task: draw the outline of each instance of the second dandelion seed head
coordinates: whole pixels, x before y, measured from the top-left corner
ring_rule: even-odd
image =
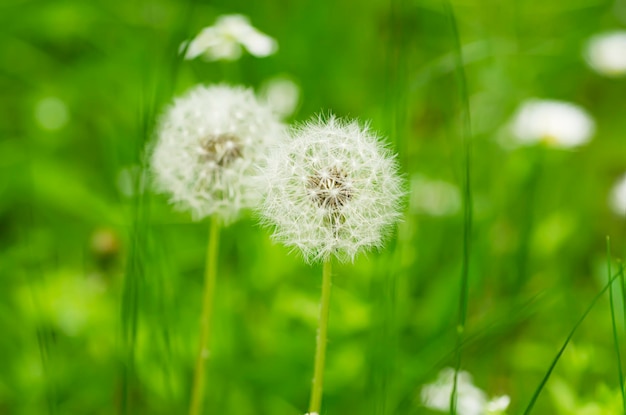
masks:
[[[169,194],[171,202],[185,210],[190,210],[196,220],[211,215],[217,215],[223,222],[228,223],[235,219],[242,209],[253,207],[259,199],[254,186],[254,175],[256,166],[263,163],[270,145],[278,140],[283,133],[283,127],[269,108],[257,101],[252,90],[224,85],[206,86],[201,85],[194,88],[174,102],[161,118],[152,155],[151,166],[157,189]]]
[[[395,159],[372,131],[355,121],[343,121],[331,116],[326,120],[315,120],[296,129],[291,139],[273,151],[263,175],[265,186],[265,195],[261,211],[264,222],[274,228],[274,238],[289,246],[300,250],[307,261],[312,262],[329,259],[333,255],[341,260],[352,259],[362,250],[381,245],[389,229],[399,217],[399,202],[404,193],[402,180],[398,174]]]

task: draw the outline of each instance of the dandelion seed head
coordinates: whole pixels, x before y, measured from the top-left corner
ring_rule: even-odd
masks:
[[[334,256],[342,260],[353,260],[358,253],[369,248],[381,246],[390,229],[400,217],[400,202],[404,193],[403,186],[394,157],[371,130],[355,121],[343,121],[331,116],[326,120],[318,119],[295,129],[292,138],[273,150],[263,174],[265,194],[260,212],[264,223],[274,229],[274,239],[300,251],[309,263],[324,260]]]
[[[583,109],[571,103],[552,100],[531,99],[522,104],[515,115],[512,124],[512,131],[519,145],[530,145],[543,142],[551,146],[562,148],[571,148],[585,144],[590,140],[595,129],[594,121]]]
[[[278,140],[283,133],[283,126],[266,106],[258,103],[252,91],[244,88],[220,85],[216,86],[197,86],[175,101],[161,117],[151,159],[151,169],[157,190],[170,195],[170,201],[181,209],[191,211],[194,218],[199,219],[214,214],[219,215],[226,224],[237,218],[242,209],[253,207],[258,200],[258,194],[255,190],[254,179],[256,165],[262,164],[270,145]]]
[[[593,36],[588,42],[586,46],[585,57],[589,65],[599,74],[610,77],[617,77],[626,75],[626,31],[614,31]]]

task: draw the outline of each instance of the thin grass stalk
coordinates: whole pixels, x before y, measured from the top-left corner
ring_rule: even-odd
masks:
[[[322,292],[320,306],[320,313],[314,364],[314,371],[309,409],[309,413],[319,413],[321,408],[321,404],[323,392],[323,380],[328,326],[331,283],[332,263],[330,259],[324,262],[323,267]]]
[[[616,273],[593,299],[583,314],[576,323],[568,335],[559,351],[551,363],[546,373],[535,391],[522,415],[529,415],[531,412],[540,394],[543,389],[556,365],[576,331],[582,323],[598,301],[620,275],[620,273]]]
[[[472,133],[469,98],[460,38],[457,23],[452,6],[449,0],[445,0],[444,7],[449,19],[454,41],[455,73],[457,80],[461,102],[462,126],[461,130],[464,154],[463,165],[463,213],[464,217],[463,236],[463,253],[460,283],[459,308],[459,315],[457,329],[455,372],[452,393],[450,399],[450,414],[456,414],[458,373],[461,367],[462,355],[462,347],[464,336],[467,316],[469,271],[471,247],[472,217],[471,162],[471,139]]]
[[[199,345],[195,367],[191,395],[189,415],[198,415],[202,412],[202,408],[204,399],[205,381],[205,374],[207,361],[210,355],[209,346],[216,278],[220,229],[220,223],[216,216],[213,216],[210,227],[208,244],[207,249],[207,257],[203,295]]]
[[[520,224],[520,246],[517,253],[516,264],[517,275],[512,287],[512,293],[516,294],[521,292],[528,278],[528,274],[530,255],[530,249],[532,236],[535,226],[535,216],[534,207],[538,192],[543,171],[545,149],[541,147],[533,150],[531,161],[531,166],[532,170],[529,177],[526,181],[521,204],[523,207],[523,213]]]
[[[624,386],[624,380],[622,368],[622,362],[618,336],[615,312],[615,307],[613,295],[613,284],[609,284],[609,295],[611,318],[613,338],[617,361],[618,375],[622,399],[623,412],[626,413],[626,400]],[[610,238],[607,236],[606,242],[607,246],[607,275],[609,279],[611,275],[611,253]]]
[[[624,265],[621,261],[619,264],[619,270],[618,272],[620,276],[619,283],[620,281],[620,286],[622,290],[622,312],[624,327],[624,332],[626,332],[626,281],[624,278]]]

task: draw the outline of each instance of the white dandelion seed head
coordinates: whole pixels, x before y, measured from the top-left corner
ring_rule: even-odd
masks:
[[[585,53],[585,57],[589,65],[599,74],[610,77],[617,77],[626,75],[626,31],[614,31],[593,36],[587,43]]]
[[[185,59],[194,59],[201,55],[208,61],[224,60],[236,60],[240,58],[242,53],[242,46],[252,55],[258,57],[266,57],[276,52],[278,48],[276,40],[264,34],[252,26],[246,16],[235,14],[220,16],[214,25],[204,28],[193,40],[184,42],[181,46],[181,51],[186,48]]]
[[[610,201],[610,205],[615,213],[622,216],[626,216],[626,174],[624,174],[617,182],[614,186],[611,192]]]
[[[518,144],[523,145],[530,145],[542,142],[555,147],[564,148],[570,148],[586,144],[591,138],[595,129],[594,121],[583,109],[571,103],[552,100],[531,99],[523,103],[514,116],[511,128]]]
[[[357,121],[342,121],[330,115],[327,120],[317,119],[301,126],[293,131],[293,137],[273,150],[262,176],[265,193],[260,211],[263,223],[274,228],[273,239],[300,251],[307,262],[322,261],[334,256],[342,260],[353,260],[359,252],[374,247],[381,247],[385,237],[400,217],[400,200],[404,194],[403,181],[399,175],[395,158],[368,126],[361,126]]]
[[[171,203],[184,210],[190,210],[195,220],[215,214],[226,223],[233,221],[243,209],[253,207],[258,200],[254,176],[257,164],[262,164],[271,145],[279,140],[284,131],[283,126],[267,107],[257,102],[252,90],[224,85],[210,86],[201,85],[192,89],[173,103],[162,116],[158,128],[151,160],[151,169],[157,190],[169,194]]]

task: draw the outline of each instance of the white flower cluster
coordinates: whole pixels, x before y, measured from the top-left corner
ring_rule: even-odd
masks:
[[[256,165],[262,162],[270,145],[280,140],[284,131],[283,126],[267,107],[258,103],[252,90],[222,85],[208,87],[197,86],[176,101],[165,113],[159,123],[156,142],[152,153],[151,166],[157,190],[171,194],[170,201],[183,209],[191,211],[196,220],[216,213],[226,224],[236,218],[241,209],[253,207],[258,200],[253,181]]]
[[[593,36],[586,45],[585,56],[588,63],[595,71],[602,75],[610,77],[616,77],[626,75],[626,31],[615,31]]]
[[[506,395],[489,399],[484,391],[478,388],[473,384],[471,374],[460,370],[457,375],[457,387],[456,392],[457,400],[456,409],[458,415],[503,415],[510,404],[510,398]],[[434,383],[425,385],[421,392],[421,398],[424,406],[437,411],[446,412],[450,411],[450,405],[454,384],[454,380],[455,370],[451,368],[445,368],[439,374],[437,379]]]
[[[278,48],[277,42],[272,38],[262,33],[252,26],[246,16],[234,14],[236,15],[224,15],[219,17],[214,25],[204,28],[192,41],[181,44],[181,51],[186,48],[185,59],[192,59],[202,56],[208,61],[223,60],[236,60],[240,58],[242,53],[242,46],[252,55],[258,57],[265,57],[276,52]]]
[[[512,127],[512,131],[519,145],[530,145],[542,142],[555,147],[564,148],[576,147],[587,143],[591,138],[595,129],[594,121],[582,108],[567,102],[552,100],[531,99],[523,103],[514,116]]]
[[[273,150],[262,176],[265,190],[261,213],[264,223],[274,228],[274,239],[288,246],[299,249],[308,262],[326,260],[333,256],[343,260],[352,259],[362,250],[372,247],[380,247],[388,230],[399,218],[399,202],[404,192],[394,157],[373,132],[354,121],[345,122],[331,116],[326,121],[320,120],[310,122],[295,130],[292,138]]]

